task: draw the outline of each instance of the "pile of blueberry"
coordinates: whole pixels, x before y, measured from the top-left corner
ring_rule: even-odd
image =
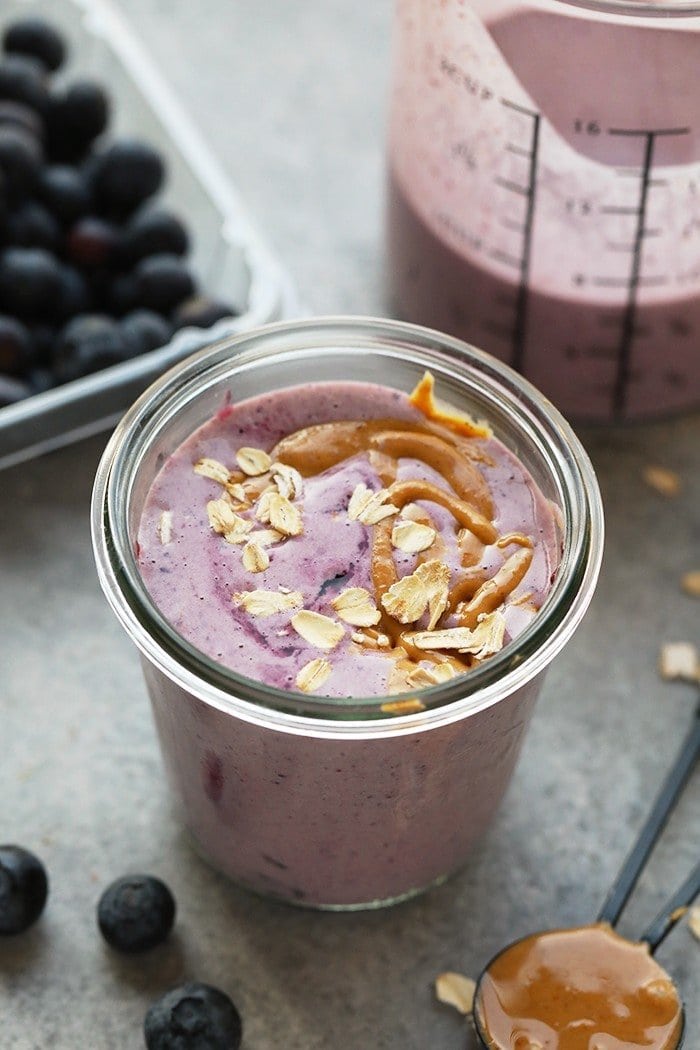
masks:
[[[217,988],[200,982],[189,982],[169,991],[151,1005],[146,1014],[144,1024],[145,1043],[148,1050],[239,1050],[242,1037],[242,1020],[230,998]],[[97,922],[104,939],[115,950],[131,954],[147,951],[162,943],[168,936],[174,924],[176,905],[171,890],[160,880],[150,875],[129,875],[116,880],[101,895],[97,908]],[[16,845],[0,845],[0,936],[14,936],[27,930],[42,915],[48,894],[48,879],[44,865],[33,853]]]
[[[101,84],[89,78],[53,85],[50,78],[65,62],[66,44],[56,29],[42,18],[24,18],[6,28],[0,60],[0,407],[165,345],[176,329],[189,325],[207,327],[236,311],[228,304],[200,295],[185,259],[189,246],[189,234],[179,217],[150,203],[165,179],[164,159],[150,144],[133,139],[104,140],[110,117],[110,99]]]

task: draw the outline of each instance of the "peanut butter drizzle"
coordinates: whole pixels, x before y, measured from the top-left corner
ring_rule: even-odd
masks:
[[[470,461],[467,442],[447,433],[441,437],[437,437],[421,424],[391,419],[364,421],[345,421],[314,425],[300,430],[282,439],[270,453],[272,457],[296,468],[305,477],[318,474],[359,453],[373,449],[398,459],[402,457],[419,459],[443,475],[461,499],[471,504],[489,519],[493,512],[491,495],[483,477]]]
[[[494,512],[490,493],[481,474],[475,466],[461,454],[458,448],[435,436],[424,433],[413,434],[394,431],[387,431],[371,435],[370,447],[396,459],[403,457],[420,460],[431,467],[446,480],[454,491],[463,499],[472,503],[485,515],[490,518]]]
[[[509,533],[503,535],[496,541],[495,545],[500,548],[504,548],[516,544],[522,547],[533,548],[533,542],[532,538],[521,533]]]
[[[481,614],[492,612],[504,602],[506,598],[525,577],[533,558],[533,550],[528,548],[521,548],[507,559],[494,576],[483,583],[466,606],[458,612],[459,625],[471,628],[475,626]],[[451,611],[455,610],[450,606]]]
[[[490,1050],[525,1050],[545,1046],[554,1050],[590,1050],[595,1045],[625,1050],[675,1050],[682,1028],[680,997],[669,976],[653,959],[646,944],[630,942],[618,935],[606,923],[536,934],[510,946],[492,962],[482,977],[475,1003],[475,1013]]]
[[[343,421],[313,425],[286,436],[270,452],[271,457],[295,468],[305,477],[319,474],[362,452],[368,452],[373,467],[388,491],[386,501],[401,509],[407,504],[422,500],[438,504],[448,510],[467,533],[467,540],[461,544],[464,567],[476,565],[481,557],[484,545],[518,543],[523,547],[508,559],[491,580],[483,571],[470,574],[453,589],[446,614],[452,613],[459,603],[469,599],[459,621],[466,626],[474,626],[480,614],[496,609],[524,577],[532,559],[532,540],[517,532],[500,538],[492,520],[493,504],[488,484],[472,460],[491,461],[474,442],[427,421],[425,425],[404,420],[380,419],[365,421]],[[385,593],[398,579],[391,539],[394,518],[386,518],[373,526],[371,577],[378,608]],[[393,652],[402,665],[407,661],[448,662],[460,673],[472,665],[454,655],[417,649],[403,637],[407,627],[383,611],[379,629],[390,638]],[[425,463],[446,479],[452,492],[422,479],[396,480],[399,458],[415,459]]]
[[[411,502],[425,500],[439,504],[449,510],[458,523],[472,532],[483,542],[487,544],[494,543],[498,535],[492,522],[465,500],[457,497],[429,482],[420,480],[405,480],[396,482],[389,487],[387,500],[400,508]]]
[[[465,574],[449,592],[448,606],[450,610],[455,610],[460,603],[470,601],[478,591],[490,578],[485,570],[480,567]]]

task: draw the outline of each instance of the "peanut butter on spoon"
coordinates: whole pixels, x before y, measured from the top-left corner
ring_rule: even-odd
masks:
[[[480,1037],[488,1050],[676,1050],[683,1031],[683,1012],[678,992],[670,977],[653,958],[648,944],[629,941],[616,933],[606,922],[588,926],[537,933],[509,946],[490,963],[480,979],[474,1005],[474,1015]]]

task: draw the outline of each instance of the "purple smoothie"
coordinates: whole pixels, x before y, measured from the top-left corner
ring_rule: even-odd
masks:
[[[303,479],[303,491],[294,501],[303,522],[303,531],[264,548],[270,565],[254,573],[243,563],[242,548],[271,525],[255,516],[259,502],[239,511],[239,518],[248,523],[241,542],[230,542],[210,524],[207,505],[223,496],[233,506],[237,505],[216,479],[197,473],[196,464],[209,460],[237,472],[236,454],[242,447],[269,451],[283,439],[310,426],[344,421],[389,420],[424,425],[427,419],[403,393],[381,386],[348,382],[312,384],[278,390],[226,408],[197,430],[167,461],[153,483],[142,516],[138,535],[140,572],[154,601],[174,627],[197,648],[223,665],[251,678],[282,689],[295,690],[299,672],[317,658],[329,662],[331,671],[315,692],[328,696],[383,696],[410,688],[414,681],[397,672],[398,644],[379,648],[364,643],[365,629],[344,621],[332,603],[349,588],[362,588],[374,597],[372,570],[372,537],[375,526],[349,517],[348,504],[358,485],[377,492],[383,485],[374,454],[359,449],[330,467]],[[491,499],[495,541],[476,545],[465,561],[464,538],[449,508],[419,499],[393,516],[395,522],[406,522],[406,513],[429,520],[436,536],[429,550],[413,553],[394,547],[392,552],[397,578],[409,577],[421,563],[436,558],[449,569],[449,588],[454,588],[467,573],[491,580],[521,546],[507,537],[524,537],[531,543],[529,567],[498,608],[504,624],[504,645],[533,620],[548,591],[560,557],[553,511],[520,461],[493,436],[463,438]],[[294,616],[302,608],[332,620],[342,638],[328,650],[296,632]],[[432,466],[412,456],[398,456],[395,471],[396,483],[416,480],[449,489],[444,477]],[[269,615],[253,615],[238,599],[257,591],[299,595],[297,605]],[[242,479],[258,490],[270,484],[270,472]],[[405,630],[426,630],[429,611],[401,627]],[[444,629],[460,625],[459,617],[448,610],[437,626]],[[429,671],[432,659],[416,654],[413,662]],[[445,428],[443,436],[448,443],[458,439]],[[163,513],[168,517],[167,535],[163,543]]]
[[[139,649],[167,775],[184,824],[204,856],[235,881],[261,893],[313,907],[364,908],[397,901],[423,890],[461,866],[491,821],[510,781],[547,665],[571,635],[590,600],[600,561],[603,524],[593,472],[572,430],[519,377],[469,349],[433,333],[390,322],[346,319],[285,323],[216,347],[160,380],[118,427],[101,464],[93,504],[93,536],[101,582],[112,607]],[[264,548],[269,565],[243,561],[249,534],[271,529],[272,498],[282,468],[268,469],[265,452],[300,473],[281,521],[291,535]],[[293,609],[260,618],[239,596],[258,590],[279,600],[296,589],[306,617],[326,617],[338,638],[323,650],[297,631]],[[428,369],[438,376],[438,388],[485,417],[495,433],[441,411],[422,375]],[[463,636],[499,619],[503,630],[490,649],[463,651]],[[348,591],[375,603],[367,625],[350,625],[341,598]],[[397,674],[427,673],[447,675],[430,691],[417,682],[397,698]],[[296,683],[300,670],[325,662],[329,674],[311,690]],[[428,608],[415,600],[415,580],[432,581]],[[412,554],[404,541],[417,524],[423,530]],[[305,368],[320,381],[292,388]],[[445,630],[460,637],[459,648],[445,648]]]

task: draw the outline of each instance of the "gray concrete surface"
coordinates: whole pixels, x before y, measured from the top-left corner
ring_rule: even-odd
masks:
[[[610,532],[601,584],[585,625],[549,675],[514,783],[495,825],[465,871],[437,890],[385,913],[338,916],[302,912],[256,899],[228,884],[193,855],[170,813],[147,703],[135,654],[105,605],[94,574],[88,534],[88,503],[92,477],[105,439],[97,438],[0,475],[0,840],[22,842],[43,855],[51,873],[51,898],[44,918],[26,937],[0,944],[0,1047],[4,1050],[121,1050],[140,1047],[142,1015],[153,997],[183,977],[208,980],[229,990],[245,1018],[244,1050],[464,1050],[472,1044],[464,1021],[432,998],[432,980],[447,967],[472,974],[508,939],[540,927],[591,920],[692,715],[694,689],[659,682],[656,655],[663,640],[698,639],[698,603],[680,593],[679,576],[700,564],[700,416],[652,426],[584,435],[600,475]],[[121,0],[126,10],[225,163],[314,311],[381,312],[381,214],[384,107],[388,60],[389,4],[326,0],[294,4],[248,0]],[[104,948],[95,930],[94,905],[103,885],[129,868],[156,871],[170,883],[180,904],[177,934],[147,959],[122,960]],[[700,782],[696,775],[621,928],[633,935],[697,858],[700,839]],[[678,981],[689,1005],[688,1050],[700,1048],[700,944],[681,926],[659,955]],[[640,471],[651,461],[675,469],[683,479],[682,494],[666,500],[644,486]]]

